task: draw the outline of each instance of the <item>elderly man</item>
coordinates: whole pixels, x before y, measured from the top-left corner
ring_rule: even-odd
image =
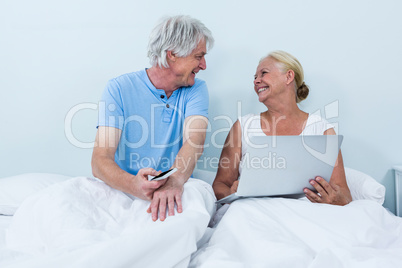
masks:
[[[175,205],[179,214],[183,209],[181,199],[184,185],[192,173],[198,158],[202,154],[208,120],[208,92],[205,82],[195,78],[198,72],[206,69],[205,54],[213,45],[214,40],[209,30],[198,20],[185,16],[177,16],[164,19],[151,33],[147,54],[153,67],[131,73],[122,75],[109,81],[102,97],[98,128],[92,159],[92,168],[94,176],[99,178],[112,187],[139,198],[152,201],[147,211],[152,214],[152,220],[165,220],[166,211],[169,216],[174,215]],[[179,170],[166,179],[158,181],[148,181],[148,175],[154,176],[170,168],[175,168]]]

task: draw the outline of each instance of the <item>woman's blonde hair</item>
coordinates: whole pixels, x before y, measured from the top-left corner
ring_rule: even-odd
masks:
[[[305,84],[304,79],[304,73],[303,68],[299,61],[292,55],[284,51],[278,50],[270,53],[264,58],[261,61],[266,58],[270,57],[279,63],[281,68],[283,72],[287,72],[289,70],[293,70],[295,77],[295,82],[296,102],[298,103],[307,98],[309,91],[309,87]]]

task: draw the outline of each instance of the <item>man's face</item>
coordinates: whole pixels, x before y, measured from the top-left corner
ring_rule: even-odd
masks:
[[[206,63],[205,59],[206,51],[206,43],[203,39],[200,42],[190,55],[186,57],[175,57],[175,61],[172,61],[169,66],[174,73],[176,77],[176,82],[178,87],[189,86],[194,85],[195,81],[195,77],[197,73],[201,70],[206,70]]]

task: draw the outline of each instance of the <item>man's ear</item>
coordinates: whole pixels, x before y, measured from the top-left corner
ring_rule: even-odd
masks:
[[[167,51],[167,58],[170,62],[171,61],[175,62],[177,57],[176,56],[172,51]]]
[[[294,82],[295,76],[295,75],[294,71],[290,69],[290,71],[289,69],[286,73],[286,84],[289,85],[293,80]]]

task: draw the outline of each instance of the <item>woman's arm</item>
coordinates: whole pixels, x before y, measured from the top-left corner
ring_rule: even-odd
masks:
[[[239,169],[239,165],[241,158],[241,129],[240,122],[236,121],[229,132],[225,142],[225,144],[220,157],[218,171],[215,179],[212,186],[214,190],[216,196],[218,200],[231,194],[236,192],[238,183]]]
[[[338,157],[335,164],[329,183],[320,177],[315,178],[315,179],[310,181],[310,183],[317,191],[320,195],[308,189],[304,189],[306,196],[311,202],[320,203],[324,203],[338,205],[345,205],[351,202],[352,198],[347,184],[346,179],[343,161],[341,151],[339,151]],[[336,135],[336,134],[333,128],[325,130],[324,135]]]

